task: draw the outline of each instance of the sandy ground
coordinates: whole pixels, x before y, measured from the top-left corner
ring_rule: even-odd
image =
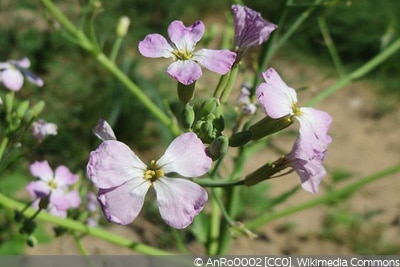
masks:
[[[354,176],[353,180],[360,178],[398,163],[400,159],[400,114],[399,109],[381,117],[376,116],[376,96],[374,87],[369,83],[360,81],[347,86],[327,99],[318,104],[316,108],[322,109],[330,113],[333,118],[330,133],[333,139],[324,165],[329,171],[341,169],[351,172]],[[250,241],[247,237],[239,237],[233,241],[230,254],[257,254],[261,255],[286,254],[351,254],[356,252],[349,246],[320,238],[324,218],[330,208],[323,206],[319,206],[275,221],[256,230],[260,237]],[[372,211],[380,211],[368,223],[360,225],[360,231],[373,231],[380,228],[382,233],[380,242],[388,242],[400,246],[400,199],[397,195],[400,191],[400,173],[384,178],[365,187],[352,197],[339,205],[351,213],[364,213]],[[283,78],[291,87],[298,88],[307,84],[316,84],[309,90],[299,94],[299,104],[304,103],[314,95],[331,83],[332,79],[325,78],[333,71],[317,69],[307,66],[303,66],[296,62],[279,58],[273,62],[274,67],[280,72]],[[109,230],[136,241],[151,243],[158,238],[159,229],[139,217],[130,227],[126,226],[109,225]],[[77,254],[78,250],[71,237],[64,236],[49,244],[43,244],[33,248],[27,248],[26,254]],[[82,242],[90,254],[135,254],[131,251],[90,237],[84,237]],[[294,173],[287,177],[268,181],[272,186],[274,195],[278,195],[299,183],[299,179]],[[317,197],[301,190],[284,203],[276,207],[276,211]],[[198,245],[189,245],[190,251],[195,254],[200,254],[204,253]],[[288,143],[278,139],[275,143],[285,149],[289,148]],[[293,226],[287,231],[279,231],[281,227],[289,224]],[[331,182],[329,174],[325,179],[326,184]],[[261,163],[256,160],[252,164],[259,167]],[[323,188],[317,196],[325,194]],[[249,170],[254,169],[253,165],[248,167]],[[271,151],[266,151],[267,154],[272,155]],[[367,242],[374,242],[377,240],[367,240]]]

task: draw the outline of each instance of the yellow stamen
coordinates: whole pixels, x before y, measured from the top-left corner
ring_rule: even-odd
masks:
[[[48,184],[51,188],[56,189],[57,188],[57,184],[53,178]]]
[[[179,60],[189,60],[193,55],[194,54],[190,53],[184,49],[180,50],[175,50],[172,52],[176,57]]]
[[[154,160],[152,160],[149,167],[148,168],[144,173],[144,179],[149,180],[151,181],[149,182],[153,182],[159,178],[164,176],[164,171],[156,165],[156,161]]]

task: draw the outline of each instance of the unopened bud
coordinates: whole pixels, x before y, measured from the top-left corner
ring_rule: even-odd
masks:
[[[221,135],[213,140],[210,145],[206,148],[207,153],[212,159],[214,161],[220,158],[227,153],[229,146],[229,142],[227,137],[223,135]]]
[[[275,119],[272,118],[267,116],[253,125],[249,127],[249,130],[253,133],[252,140],[257,140],[280,131],[288,127],[294,122],[293,119],[293,115],[289,114],[281,118]]]
[[[213,137],[214,128],[212,122],[208,121],[206,121],[202,124],[201,129],[202,134],[210,138],[214,138]]]
[[[29,107],[29,102],[30,101],[26,100],[22,102],[21,102],[18,107],[16,113],[17,117],[21,119],[23,118]]]
[[[117,36],[122,37],[126,36],[130,23],[130,21],[129,17],[125,16],[122,16],[119,20],[116,31]]]
[[[223,131],[225,127],[225,123],[224,118],[223,116],[220,116],[218,117],[213,120],[214,126],[219,132],[222,132]]]
[[[234,147],[242,146],[243,145],[250,141],[252,139],[253,133],[250,131],[246,130],[246,131],[239,132],[232,135],[229,140],[229,146]]]
[[[195,113],[193,107],[188,103],[189,104],[185,104],[185,106],[182,112],[182,126],[186,129],[191,129],[192,126],[195,118]]]
[[[30,110],[32,113],[33,117],[38,117],[43,110],[45,106],[45,102],[43,101],[39,101],[38,103],[33,106]]]
[[[202,110],[202,116],[205,116],[209,114],[214,112],[216,109],[218,104],[218,100],[216,98],[212,98],[203,102],[201,112]]]

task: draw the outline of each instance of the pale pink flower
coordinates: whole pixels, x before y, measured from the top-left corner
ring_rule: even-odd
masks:
[[[191,84],[200,78],[203,73],[199,64],[211,71],[221,74],[226,74],[231,68],[236,58],[236,53],[226,50],[222,50],[202,49],[195,51],[195,47],[197,43],[203,36],[205,27],[202,21],[197,21],[187,28],[182,21],[172,21],[168,28],[169,40],[159,34],[148,34],[139,44],[138,48],[140,53],[145,57],[158,58],[162,57],[167,58],[171,58],[175,61],[170,64],[167,70],[168,74],[179,82],[185,85]]]
[[[184,133],[172,141],[162,157],[158,161],[152,160],[148,166],[140,160],[134,152],[124,143],[114,140],[106,140],[95,151],[91,152],[87,168],[87,173],[92,182],[99,188],[98,199],[105,215],[109,221],[124,225],[131,223],[138,215],[142,208],[146,194],[150,187],[154,187],[161,216],[168,225],[179,229],[184,228],[191,224],[194,218],[203,208],[208,198],[206,191],[197,184],[182,178],[170,178],[169,175],[180,175],[184,177],[197,177],[203,175],[211,168],[212,160],[206,155],[204,143],[193,133]]]

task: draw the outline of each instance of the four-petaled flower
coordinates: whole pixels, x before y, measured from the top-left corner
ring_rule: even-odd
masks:
[[[256,93],[258,99],[268,116],[274,119],[281,118],[290,114],[300,122],[300,134],[303,143],[306,143],[311,146],[316,146],[317,150],[321,151],[325,150],[328,144],[331,143],[331,138],[327,133],[332,120],[331,116],[327,113],[323,111],[309,107],[298,107],[296,91],[292,88],[288,87],[273,68],[270,68],[261,75],[265,79],[265,83],[261,83],[257,88]]]
[[[5,87],[13,91],[17,91],[21,89],[24,81],[24,76],[31,82],[36,85],[41,87],[44,83],[41,79],[26,69],[30,67],[30,62],[28,58],[24,58],[21,60],[10,60],[6,62],[0,62],[0,80],[4,85]]]
[[[116,140],[105,140],[95,151],[91,152],[87,168],[87,173],[92,182],[99,188],[98,198],[107,220],[124,225],[131,223],[138,215],[142,208],[147,191],[150,187],[154,187],[161,216],[168,225],[179,229],[184,228],[191,224],[194,218],[203,208],[208,198],[207,192],[197,184],[182,178],[170,178],[166,176],[179,174],[184,177],[197,177],[203,175],[211,168],[212,160],[206,155],[204,143],[193,133],[184,133],[172,141],[162,157],[158,161],[152,160],[149,166],[142,162],[134,152],[125,144]]]
[[[77,190],[70,190],[69,186],[75,184],[80,176],[71,173],[67,167],[62,165],[57,167],[54,173],[47,161],[43,161],[39,162],[37,161],[30,165],[30,171],[32,175],[39,178],[39,181],[30,182],[26,188],[31,196],[40,199],[49,198],[49,204],[47,208],[52,214],[62,217],[66,217],[66,211],[71,208],[76,208],[81,204],[81,200]],[[34,205],[38,205],[37,200]]]
[[[168,28],[169,41],[160,34],[149,34],[143,40],[139,42],[138,48],[140,53],[146,57],[157,58],[161,57],[168,58],[173,58],[174,62],[170,64],[167,70],[168,74],[179,82],[185,85],[191,84],[200,78],[202,74],[201,68],[198,63],[207,69],[220,74],[226,74],[231,68],[236,58],[236,53],[228,50],[218,50],[206,49],[194,50],[197,43],[203,36],[205,27],[202,21],[197,21],[187,28],[182,21],[172,21]]]
[[[267,41],[270,35],[278,26],[269,22],[262,18],[261,14],[245,6],[237,5],[232,5],[231,9],[234,15],[234,22],[235,30],[234,41],[235,51],[238,53],[236,61],[240,61],[244,53],[251,47],[257,46]]]

